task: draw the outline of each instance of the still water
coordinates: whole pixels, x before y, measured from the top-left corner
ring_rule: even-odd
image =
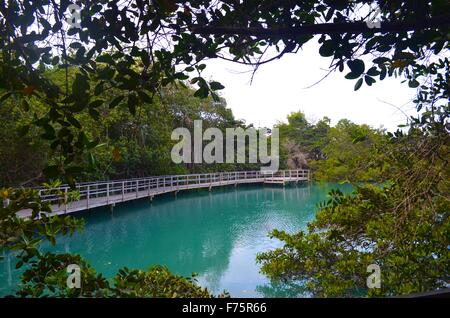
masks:
[[[179,192],[177,196],[170,194],[156,197],[151,203],[145,199],[116,206],[112,214],[108,208],[97,209],[77,214],[86,220],[84,231],[73,236],[59,238],[57,246],[49,248],[45,243],[41,248],[58,252],[78,253],[91,262],[96,269],[107,277],[113,277],[119,268],[124,267],[146,269],[152,264],[166,265],[172,272],[183,275],[189,275],[194,272],[198,274],[198,283],[216,293],[226,290],[234,297],[273,297],[304,296],[308,295],[292,295],[282,286],[271,284],[265,276],[259,273],[259,265],[254,261],[257,253],[281,246],[279,240],[268,238],[268,233],[273,229],[284,230],[291,233],[306,229],[306,224],[315,218],[316,204],[327,199],[327,193],[333,188],[338,188],[345,192],[351,192],[351,186],[328,183],[317,184],[311,183],[285,186],[247,186],[215,188],[210,192],[206,190]],[[19,274],[14,268],[15,260],[13,255],[5,254],[4,260],[0,262],[0,296],[10,294],[16,286]]]

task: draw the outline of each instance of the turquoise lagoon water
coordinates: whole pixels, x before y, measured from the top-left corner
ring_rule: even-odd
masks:
[[[247,186],[215,188],[210,192],[206,190],[196,190],[158,196],[151,202],[147,199],[117,205],[112,212],[107,208],[96,209],[76,214],[86,220],[84,231],[71,237],[60,237],[55,248],[44,244],[42,249],[58,252],[78,253],[85,257],[96,269],[107,277],[113,277],[119,268],[124,267],[146,269],[152,264],[166,265],[172,272],[184,275],[189,275],[194,272],[198,274],[198,283],[216,293],[226,290],[234,297],[273,297],[304,296],[308,295],[293,295],[283,286],[273,284],[263,275],[259,273],[259,265],[254,261],[257,253],[281,246],[279,240],[268,238],[268,233],[273,229],[278,229],[293,233],[306,228],[307,223],[315,218],[316,204],[327,199],[327,193],[333,188],[338,188],[345,192],[351,192],[351,186],[327,183],[322,185],[311,183],[285,186]],[[20,273],[15,269],[15,259],[13,254],[5,254],[5,258],[0,263],[0,296],[11,294],[15,289]]]

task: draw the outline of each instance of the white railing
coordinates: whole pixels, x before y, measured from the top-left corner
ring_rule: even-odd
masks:
[[[275,173],[263,173],[260,171],[248,171],[226,172],[179,175],[159,176],[122,180],[80,183],[75,186],[79,193],[79,199],[76,201],[84,201],[86,209],[90,207],[90,201],[99,198],[103,198],[104,204],[120,201],[130,200],[131,194],[135,194],[136,198],[166,192],[203,187],[223,185],[236,183],[245,183],[246,181],[261,182],[265,180],[276,179],[288,181],[309,180],[310,176],[309,170],[282,170]],[[67,197],[70,190],[69,185],[63,185],[57,188],[49,190],[42,188],[39,189],[40,198],[44,201],[49,201],[54,204],[66,202],[62,204],[67,205]],[[63,196],[55,194],[56,192],[62,192]]]

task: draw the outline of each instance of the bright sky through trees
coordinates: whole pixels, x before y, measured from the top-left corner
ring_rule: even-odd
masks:
[[[381,125],[391,131],[397,130],[397,125],[406,123],[405,113],[409,115],[417,115],[415,107],[412,101],[415,95],[415,89],[410,89],[406,83],[401,83],[402,78],[388,78],[369,87],[365,86],[355,92],[354,87],[355,81],[350,81],[344,78],[341,73],[337,72],[331,74],[321,82],[311,88],[307,88],[327,74],[330,59],[321,57],[318,53],[319,44],[314,40],[305,45],[304,49],[296,54],[285,55],[282,59],[261,66],[256,73],[251,84],[252,68],[247,66],[216,59],[208,61],[205,75],[221,82],[225,87],[222,94],[226,99],[229,106],[237,118],[245,119],[248,124],[271,127],[278,121],[283,121],[290,112],[302,110],[312,122],[326,116],[331,118],[333,125],[343,118],[349,119],[359,124],[366,123],[378,129]]]

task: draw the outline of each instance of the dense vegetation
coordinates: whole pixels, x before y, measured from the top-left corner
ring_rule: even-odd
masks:
[[[18,1],[0,2],[0,98],[2,115],[13,120],[2,120],[2,168],[2,183],[17,184],[58,177],[73,185],[79,179],[165,173],[179,167],[158,167],[168,146],[165,131],[174,125],[173,120],[183,121],[203,114],[210,102],[197,103],[190,96],[222,101],[216,92],[224,87],[218,82],[205,80],[201,75],[207,58],[221,58],[258,67],[286,54],[299,52],[303,45],[319,34],[320,55],[332,58],[330,71],[346,72],[345,78],[355,81],[355,91],[365,84],[371,86],[389,76],[402,76],[411,88],[418,89],[416,102],[418,114],[407,133],[386,134],[344,121],[330,128],[326,119],[312,125],[300,114],[294,114],[283,128],[288,135],[284,157],[288,164],[304,164],[307,156],[319,179],[384,181],[383,187],[361,186],[349,197],[333,191],[330,201],[320,209],[308,232],[291,235],[276,231],[272,234],[285,242],[285,247],[259,255],[263,271],[271,278],[299,282],[307,280],[306,287],[318,295],[353,295],[355,290],[370,295],[392,295],[443,287],[449,280],[449,190],[448,177],[449,126],[449,2],[440,0],[420,1],[395,0],[315,1],[216,1],[114,1],[102,0],[81,4],[80,28],[67,26],[64,15],[71,1],[42,0]],[[73,260],[85,264],[79,257],[66,254],[40,254],[38,247],[43,238],[53,242],[58,234],[69,234],[81,226],[80,222],[69,217],[37,218],[40,211],[49,211],[49,206],[39,201],[36,191],[21,189],[4,189],[1,194],[10,204],[0,208],[0,241],[3,248],[19,250],[19,266],[27,264],[32,272],[23,276],[24,290],[20,295],[42,295],[81,296],[84,289],[88,295],[193,296],[207,295],[189,280],[174,276],[159,268],[146,272],[124,271],[119,273],[114,287],[108,286],[89,266],[84,266],[83,290],[72,294],[61,284],[64,266]],[[366,290],[364,279],[368,263],[381,265],[383,288]],[[164,105],[177,105],[169,100],[178,97],[193,106],[182,111],[193,115],[185,116]],[[22,208],[33,208],[33,219],[19,219],[15,213]],[[365,20],[378,8],[379,26],[368,25]],[[17,139],[17,146],[8,144],[19,126],[24,139]],[[223,106],[219,112],[226,123],[235,121]],[[175,88],[188,78],[195,90]],[[28,172],[20,171],[19,163],[27,166]]]
[[[365,291],[370,296],[385,296],[400,295],[446,287],[450,278],[449,263],[450,224],[449,219],[450,204],[448,195],[450,191],[448,161],[450,148],[448,133],[441,127],[441,133],[436,135],[425,134],[420,130],[411,130],[408,134],[392,138],[380,150],[378,156],[366,158],[367,163],[379,168],[388,179],[382,187],[374,185],[358,186],[352,195],[344,195],[339,191],[331,191],[329,200],[320,206],[316,220],[309,224],[308,231],[291,234],[275,230],[271,235],[283,241],[285,245],[281,248],[258,255],[258,261],[263,264],[262,271],[272,278],[291,282],[291,288],[296,288],[300,291],[305,287],[318,296],[351,296]],[[381,289],[366,289],[367,267],[371,264],[378,264],[381,269]]]
[[[93,140],[97,145],[77,161],[78,169],[72,169],[72,176],[81,181],[128,178],[154,175],[175,174],[219,170],[238,170],[251,167],[251,165],[231,164],[218,166],[197,164],[177,165],[172,163],[170,156],[171,148],[177,141],[171,140],[171,132],[178,127],[185,127],[192,131],[194,120],[202,119],[204,128],[217,127],[225,133],[225,128],[245,127],[244,123],[235,119],[230,109],[226,108],[226,102],[223,98],[216,102],[212,98],[198,99],[191,88],[181,83],[181,85],[165,88],[150,102],[141,103],[131,114],[126,104],[117,100],[115,94],[111,92],[99,94],[98,97],[110,102],[97,107],[94,119],[86,112],[75,115],[71,121],[83,128],[83,132],[88,140]],[[32,98],[25,104],[16,100],[5,101],[5,106],[0,109],[0,125],[5,128],[0,133],[0,164],[3,168],[0,173],[0,186],[34,185],[46,180],[42,172],[46,165],[62,167],[60,149],[53,147],[50,137],[54,137],[54,132],[33,128],[24,135],[22,130],[35,121],[35,116],[46,116],[47,109],[38,99]],[[46,75],[61,86],[64,82],[64,71],[57,68],[47,70]],[[76,69],[69,72],[75,73]]]
[[[282,146],[281,157],[285,166],[292,169],[305,168],[312,169],[315,180],[322,181],[357,182],[379,182],[384,180],[381,169],[370,164],[368,159],[374,157],[379,149],[389,139],[386,131],[374,129],[366,125],[358,125],[346,119],[342,119],[334,126],[330,128],[330,120],[325,117],[314,124],[309,123],[302,112],[296,112],[289,115],[286,123],[282,123],[278,125],[282,139]]]

